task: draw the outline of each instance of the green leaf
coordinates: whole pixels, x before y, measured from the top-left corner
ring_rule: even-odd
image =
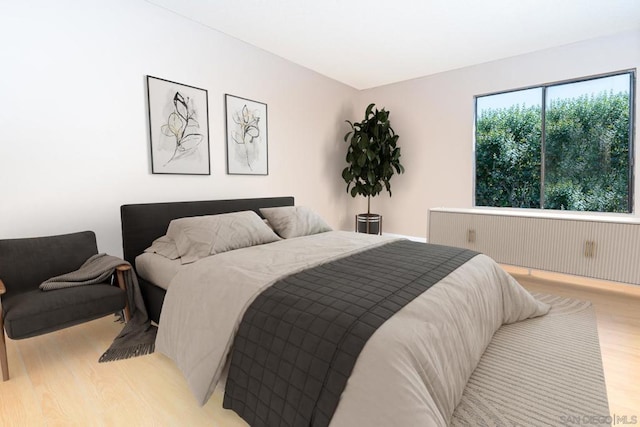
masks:
[[[376,104],[372,103],[370,104],[369,104],[366,110],[365,115],[365,120],[367,120],[369,116],[370,115],[372,110],[375,105]]]
[[[358,142],[358,148],[361,150],[366,150],[369,145],[369,138],[365,135],[364,137],[360,137],[359,141]]]
[[[376,180],[376,178],[373,172],[372,171],[368,171],[367,174],[367,178],[369,182],[370,183],[374,183]]]

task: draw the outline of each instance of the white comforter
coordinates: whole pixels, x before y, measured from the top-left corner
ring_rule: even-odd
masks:
[[[488,257],[480,255],[469,261],[403,308],[377,330],[361,352],[332,421],[332,426],[376,425],[429,426],[447,425],[467,381],[496,330],[503,324],[545,314],[549,307],[534,298]],[[213,392],[225,366],[234,334],[245,310],[261,290],[281,277],[321,263],[389,242],[390,238],[345,232],[330,232],[227,252],[203,259],[180,270],[173,279],[167,292],[160,320],[156,349],[171,358],[185,375],[190,388],[200,403],[204,404]]]

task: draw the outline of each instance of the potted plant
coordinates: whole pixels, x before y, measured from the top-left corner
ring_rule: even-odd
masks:
[[[349,143],[346,158],[348,165],[342,172],[342,176],[347,184],[347,191],[354,197],[361,195],[367,197],[367,213],[356,215],[356,231],[373,234],[381,234],[381,215],[370,213],[370,200],[385,189],[391,194],[390,180],[395,173],[404,173],[404,168],[400,163],[400,148],[396,146],[399,136],[395,133],[390,124],[388,111],[375,109],[373,103],[367,107],[363,121],[352,123],[347,120],[352,129],[344,136],[344,141]]]

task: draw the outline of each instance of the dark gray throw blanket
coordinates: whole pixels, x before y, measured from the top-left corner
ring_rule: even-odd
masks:
[[[127,299],[131,317],[123,329],[104,354],[100,357],[99,362],[106,362],[154,353],[157,328],[151,324],[149,319],[136,276],[132,267],[128,270],[123,272],[127,293]],[[76,286],[84,286],[103,283],[112,276],[117,266],[131,265],[122,259],[105,254],[96,254],[88,259],[78,270],[48,279],[39,286],[42,291],[49,291]]]
[[[262,292],[247,309],[234,340],[223,406],[236,412],[253,427],[298,426],[327,426],[336,410],[341,395],[361,351],[369,338],[385,321],[418,296],[478,253],[469,250],[407,241],[397,241],[288,276]]]

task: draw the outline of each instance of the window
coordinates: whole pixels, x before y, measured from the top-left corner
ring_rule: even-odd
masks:
[[[475,206],[531,208],[603,212],[631,212],[633,205],[633,92],[635,77],[633,70],[604,76],[476,97],[475,172]]]

